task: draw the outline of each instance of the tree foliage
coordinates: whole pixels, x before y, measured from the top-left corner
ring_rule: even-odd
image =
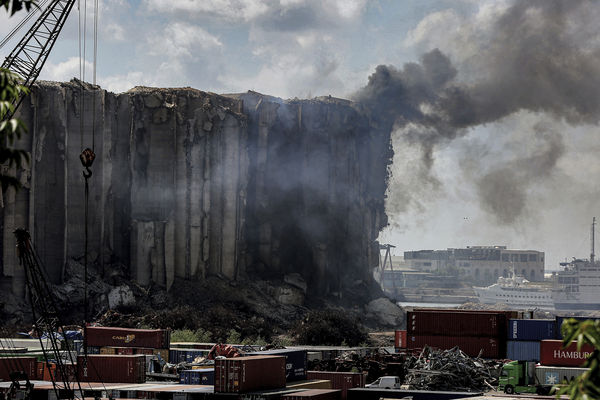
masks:
[[[10,71],[0,68],[0,165],[11,168],[12,167],[21,168],[24,162],[29,162],[29,156],[26,151],[13,148],[14,144],[26,130],[26,128],[22,121],[15,118],[5,118],[14,112],[15,104],[21,93],[26,93],[27,89],[19,83],[18,76]],[[13,176],[4,172],[4,169],[0,174],[0,182],[4,191],[8,186],[19,187],[19,181]]]
[[[35,5],[35,0],[0,0],[0,8],[5,8],[7,12],[9,12],[11,16],[24,8],[28,11]]]
[[[583,400],[600,399],[600,321],[594,321],[590,320],[584,321],[578,321],[574,319],[569,319],[564,321],[561,329],[563,336],[563,346],[567,348],[573,341],[577,341],[577,349],[580,351],[584,343],[591,344],[595,349],[583,366],[590,369],[575,379],[567,386],[563,388],[559,391],[558,395],[567,394],[571,400]]]
[[[5,69],[0,69],[0,165],[4,166],[0,174],[0,182],[3,190],[10,186],[18,188],[20,185],[18,180],[12,175],[4,171],[10,171],[12,167],[21,168],[23,164],[29,161],[29,156],[26,151],[13,148],[14,144],[26,130],[26,128],[22,121],[12,117],[14,113],[16,105],[20,96],[27,93],[27,88],[20,84],[19,76]],[[24,8],[29,11],[35,4],[35,0],[0,0],[0,9],[3,8],[12,15]]]

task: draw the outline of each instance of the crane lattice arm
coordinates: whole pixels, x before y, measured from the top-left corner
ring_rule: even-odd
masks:
[[[76,0],[52,0],[48,6],[10,54],[6,58],[1,67],[7,69],[19,75],[23,80],[23,85],[29,89],[33,86],[54,45],[59,34]],[[22,93],[15,105],[15,110],[17,109],[22,100],[24,95]],[[10,114],[7,118],[11,118]]]
[[[56,374],[52,380],[57,399],[74,399],[76,388],[81,393],[81,386],[77,378],[73,377],[60,355],[61,344],[57,333],[62,331],[62,325],[60,321],[58,309],[47,280],[45,271],[40,266],[39,260],[32,247],[29,233],[23,229],[17,229],[15,233],[17,244],[17,248],[20,265],[24,268],[26,285],[37,336],[40,338],[40,342],[46,361],[51,360],[56,363]],[[41,338],[45,334],[51,342],[50,349]],[[71,359],[71,353],[68,347],[68,341],[66,341],[67,349],[66,353]],[[60,376],[60,382],[56,382],[56,376]],[[74,378],[76,386],[70,381]],[[72,365],[76,360],[70,359]]]

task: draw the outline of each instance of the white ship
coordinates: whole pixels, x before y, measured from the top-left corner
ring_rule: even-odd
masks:
[[[600,310],[600,262],[595,260],[594,247],[595,225],[597,221],[593,218],[591,234],[591,243],[592,241],[590,260],[576,259],[568,263],[560,263],[565,269],[558,272],[555,278],[555,287],[553,291],[553,296],[556,310]]]
[[[513,271],[510,277],[499,277],[497,283],[491,285],[487,287],[473,287],[481,303],[488,304],[496,304],[503,303],[514,307],[533,308],[545,309],[550,310],[554,309],[554,304],[552,296],[552,289],[544,284],[532,283],[521,276],[516,276]]]

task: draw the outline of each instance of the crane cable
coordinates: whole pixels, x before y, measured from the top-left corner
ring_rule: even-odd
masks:
[[[95,146],[95,135],[96,93],[92,93],[92,148],[86,147],[79,156],[84,169],[83,173],[84,181],[84,279],[84,319],[83,323],[84,335],[84,376],[87,376],[87,365],[88,349],[87,342],[88,302],[87,284],[88,278],[88,262],[89,222],[89,180],[92,175],[91,167],[96,156],[93,149]],[[82,27],[82,10],[80,0],[78,0],[79,22],[79,39],[80,83],[80,140],[81,148],[83,148],[84,126],[84,106],[85,106],[83,85],[85,78],[86,43],[87,23],[87,0],[84,0],[83,9],[83,30]],[[98,0],[95,0],[94,6],[94,45],[93,68],[93,74],[94,86],[96,83],[97,43]]]
[[[42,0],[37,3],[34,3],[35,7],[34,6],[19,23],[8,33],[0,43],[0,49],[4,47],[18,32],[25,25],[26,25],[35,14],[44,7],[48,0]]]

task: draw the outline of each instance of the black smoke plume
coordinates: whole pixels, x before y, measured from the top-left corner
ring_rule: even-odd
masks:
[[[421,164],[429,173],[434,162],[434,150],[440,145],[468,133],[470,128],[497,121],[521,111],[545,114],[549,120],[564,121],[571,125],[597,124],[600,114],[600,30],[594,16],[600,15],[600,3],[583,0],[570,1],[533,0],[515,2],[489,26],[491,41],[480,46],[478,59],[473,61],[477,73],[467,77],[463,76],[441,50],[435,49],[423,55],[419,63],[407,63],[400,69],[390,66],[379,65],[370,77],[367,85],[354,94],[354,98],[369,111],[374,121],[381,127],[395,130],[403,143],[421,148]],[[526,208],[528,180],[548,177],[563,152],[562,139],[555,131],[548,137],[543,154],[531,154],[512,165],[494,168],[475,180],[483,208],[491,212],[503,223],[512,223]],[[507,203],[501,200],[497,193],[511,193]]]

